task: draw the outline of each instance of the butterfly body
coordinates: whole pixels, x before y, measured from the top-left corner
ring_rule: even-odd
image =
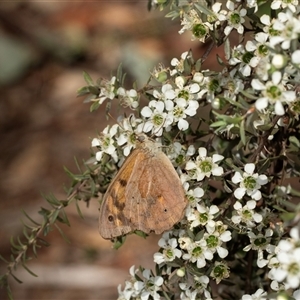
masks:
[[[172,164],[168,158],[161,150],[157,144],[149,139],[144,135],[139,136],[137,146],[127,158],[118,173],[109,186],[104,196],[100,210],[99,225],[99,230],[102,237],[106,239],[111,239],[118,236],[124,235],[135,230],[139,230],[148,234],[152,232],[159,234],[169,229],[183,217],[184,212],[187,202],[182,184]]]

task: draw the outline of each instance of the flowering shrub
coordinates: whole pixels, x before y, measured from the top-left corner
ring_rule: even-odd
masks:
[[[121,107],[131,108],[132,112],[129,116],[120,118],[118,124],[106,127],[101,134],[92,141],[95,152],[89,163],[100,171],[90,179],[105,185],[105,178],[112,178],[117,169],[135,146],[135,135],[144,132],[163,145],[162,149],[168,156],[178,172],[188,200],[184,218],[171,230],[164,233],[158,243],[159,251],[154,254],[155,271],[132,267],[130,271],[131,278],[118,288],[120,299],[213,299],[217,296],[221,299],[300,299],[300,229],[299,224],[300,208],[299,204],[300,188],[291,186],[288,179],[299,178],[300,166],[299,153],[300,143],[299,122],[300,106],[299,88],[300,72],[300,52],[299,48],[300,28],[300,10],[297,0],[251,1],[232,1],[222,2],[154,0],[149,5],[163,9],[170,5],[171,10],[166,17],[180,18],[182,27],[179,33],[190,34],[195,43],[207,41],[218,46],[224,44],[224,59],[217,57],[223,71],[203,70],[201,66],[209,51],[201,58],[195,58],[189,50],[171,61],[169,66],[159,66],[153,70],[148,84],[141,88],[126,89],[121,67],[113,78],[96,83],[85,73],[87,85],[78,91],[79,95],[88,95],[86,102],[92,102],[92,111],[105,104],[108,110],[112,101],[118,101]],[[237,46],[230,46],[230,33],[238,33],[241,43]],[[245,41],[245,32],[250,32],[249,40]]]
[[[160,66],[152,72],[151,79],[156,85],[147,85],[139,90],[126,90],[122,85],[122,76],[99,84],[100,94],[92,95],[93,108],[103,103],[103,95],[107,95],[106,102],[119,100],[122,106],[132,108],[133,114],[120,120],[120,124],[108,127],[91,143],[96,147],[95,160],[100,166],[104,154],[109,155],[116,162],[127,156],[134,145],[131,140],[132,134],[145,132],[168,146],[165,151],[178,171],[189,202],[184,219],[172,230],[164,233],[158,244],[161,250],[153,255],[157,273],[142,268],[130,270],[131,278],[123,288],[119,286],[119,299],[212,299],[217,295],[223,299],[277,299],[300,298],[300,273],[299,206],[292,204],[299,200],[299,192],[290,186],[285,179],[299,176],[299,113],[300,101],[298,89],[300,54],[299,46],[300,24],[298,1],[274,1],[268,10],[262,7],[268,2],[242,1],[209,4],[199,1],[188,2],[182,1],[172,2],[169,17],[180,17],[182,28],[179,33],[190,31],[194,41],[204,42],[210,38],[216,44],[225,44],[225,60],[218,59],[224,70],[217,72],[200,68],[203,60],[194,58],[191,52],[184,52],[180,58],[174,58],[169,67]],[[235,47],[230,47],[230,34],[235,30],[242,38],[245,31],[251,32],[250,40]],[[166,7],[170,1],[152,1],[152,6]],[[140,98],[149,100],[146,106],[141,106]],[[208,115],[198,114],[204,107]],[[218,284],[212,289],[212,282]]]
[[[119,124],[108,127],[92,143],[96,150],[93,162],[101,167],[104,154],[111,157],[113,164],[123,160],[134,146],[134,134],[145,132],[166,146],[164,150],[177,169],[189,201],[183,220],[172,230],[165,232],[158,244],[161,250],[154,254],[156,272],[141,268],[130,268],[131,279],[118,287],[119,299],[212,299],[216,296],[227,299],[300,299],[300,252],[299,201],[300,189],[292,188],[286,179],[299,176],[299,125],[300,101],[298,88],[300,60],[299,40],[300,36],[300,9],[297,1],[228,1],[224,4],[199,1],[182,1],[152,0],[151,5],[162,9],[170,4],[171,10],[167,17],[180,18],[182,27],[179,33],[190,32],[193,41],[203,42],[209,40],[218,45],[225,44],[225,59],[218,61],[223,68],[221,72],[201,69],[203,58],[195,59],[190,51],[183,53],[180,58],[174,58],[167,68],[161,65],[152,72],[149,84],[140,89],[127,90],[123,87],[121,74],[97,85],[100,91],[89,96],[93,109],[106,102],[119,100],[120,106],[132,108],[132,114],[119,120]],[[230,47],[230,34],[237,31],[242,42],[246,31],[251,33],[249,40],[234,47]],[[86,73],[87,86],[78,92],[82,94],[91,91],[92,81]],[[141,99],[147,99],[147,105],[141,105]],[[268,3],[272,8],[265,8]]]

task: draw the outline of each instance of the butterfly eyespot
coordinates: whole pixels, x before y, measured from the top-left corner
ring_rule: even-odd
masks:
[[[113,222],[114,218],[112,215],[109,215],[108,217],[108,221],[111,222]]]

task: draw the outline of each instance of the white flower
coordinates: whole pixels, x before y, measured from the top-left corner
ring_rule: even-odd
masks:
[[[213,26],[211,23],[207,22],[203,22],[199,16],[198,12],[193,9],[189,9],[191,10],[185,11],[182,15],[181,19],[181,23],[182,27],[178,34],[181,34],[186,31],[190,31],[192,33],[192,37],[191,40],[195,40],[196,39],[202,42],[204,42],[209,32],[209,30],[213,30]]]
[[[198,187],[197,188],[188,190],[186,193],[186,195],[189,201],[190,206],[195,207],[197,206],[197,203],[199,203],[204,195],[204,190],[202,188]],[[188,188],[188,182],[187,184],[187,190]]]
[[[205,177],[209,177],[212,175],[217,176],[221,176],[224,172],[222,167],[218,166],[217,162],[218,162],[224,159],[225,158],[221,155],[217,154],[213,154],[213,156],[211,157],[207,157],[207,151],[205,148],[201,147],[198,150],[199,155],[197,157],[195,162],[191,161],[188,161],[186,165],[186,170],[190,171],[192,179],[196,179],[198,181],[202,181]]]
[[[164,101],[169,100],[173,100],[176,96],[176,94],[171,84],[164,84],[163,86],[162,84],[161,92],[155,89],[153,92],[153,97],[154,97],[159,100]]]
[[[196,101],[187,101],[183,98],[178,98],[173,101],[175,102],[169,101],[166,104],[166,108],[168,111],[168,121],[169,119],[168,125],[171,123],[177,123],[178,128],[183,131],[188,129],[189,125],[189,124],[185,119],[189,116],[194,116],[196,113],[199,106],[198,102]]]
[[[102,104],[106,99],[110,99],[110,100],[114,99],[115,95],[115,86],[116,78],[117,77],[113,76],[110,81],[104,80],[101,83],[101,87],[99,97],[98,99],[100,104]]]
[[[239,45],[235,47],[234,47],[232,51],[232,56],[229,60],[229,64],[234,66],[238,64],[238,71],[242,73],[242,75],[246,77],[250,76],[252,68],[256,67],[257,63],[255,59],[252,59],[254,55],[253,53],[246,51],[243,45]]]
[[[298,0],[291,0],[287,1],[283,0],[274,0],[271,4],[271,8],[274,10],[276,10],[280,8],[284,9],[288,7],[294,14],[298,5]]]
[[[257,250],[263,250],[274,247],[270,244],[270,243],[273,232],[271,229],[267,229],[265,233],[266,234],[260,233],[256,234],[253,232],[252,231],[248,232],[248,236],[250,240],[250,244],[243,248],[244,251],[249,251],[250,249]]]
[[[253,174],[255,167],[255,165],[251,163],[244,165],[244,171],[243,175],[239,172],[235,172],[234,176],[232,178],[232,182],[236,184],[240,183],[239,184],[239,188],[237,188],[234,192],[234,196],[238,199],[242,199],[247,192],[248,197],[249,196],[253,199],[257,201],[261,199],[261,193],[259,190],[263,184],[264,186],[268,181],[268,179],[266,175],[260,175],[257,173]]]
[[[255,223],[253,222],[260,223],[262,220],[262,215],[258,214],[254,210],[256,206],[256,202],[254,200],[250,200],[249,202],[248,200],[246,204],[243,208],[241,204],[238,200],[234,205],[235,210],[233,215],[231,219],[234,224],[237,224],[244,223],[249,227],[254,227]]]
[[[300,253],[299,240],[300,242],[299,236],[300,236],[299,232],[299,228],[294,227],[290,232],[291,239],[281,240],[278,245],[277,259],[278,261],[277,267],[272,268],[269,273],[269,277],[279,282],[285,282],[286,289],[291,288],[295,289],[300,287]]]
[[[194,263],[196,262],[197,268],[203,268],[206,264],[206,260],[211,260],[213,257],[213,253],[207,247],[206,241],[203,239],[199,240],[201,241],[190,241],[187,245],[186,243],[186,248],[188,252],[183,255],[182,258],[191,262]]]
[[[138,118],[137,118],[132,114],[127,118],[125,118],[120,121],[119,134],[120,135],[116,137],[117,144],[120,146],[126,144],[124,148],[123,149],[123,153],[126,158],[130,153],[131,149],[136,145],[136,134],[141,133],[141,132],[138,127],[142,127],[142,120]]]
[[[296,18],[293,14],[291,10],[287,10],[284,12],[279,12],[278,15],[277,19],[274,20],[273,27],[278,33],[277,35],[271,36],[270,37],[270,46],[274,48],[277,44],[281,44],[281,48],[285,50],[289,49],[293,40],[297,40],[300,32],[300,20]]]
[[[244,15],[245,17],[247,13],[246,9],[243,8],[239,10],[236,10],[235,5],[235,3],[231,1],[227,1],[226,6],[228,8],[229,12],[227,16],[228,25],[226,27],[224,31],[225,35],[229,35],[233,28],[236,29],[239,34],[243,34],[244,30],[244,28],[242,24],[245,22]]]
[[[215,205],[211,205],[210,207],[207,207],[203,205],[197,204],[196,206],[196,210],[192,209],[192,213],[191,214],[187,208],[187,220],[192,221],[190,227],[192,228],[196,227],[200,225],[205,226],[205,225],[209,228],[215,228],[215,222],[214,220],[215,216],[213,216],[219,212],[219,208]]]
[[[268,39],[269,35],[263,32],[260,32],[255,35],[255,40],[253,41],[251,40],[247,41],[245,48],[249,53],[253,53],[254,54],[252,58],[250,60],[249,65],[253,68],[257,66],[259,62],[262,57],[266,57],[269,53],[269,50],[267,45],[266,42]]]
[[[181,54],[181,58],[179,61],[177,58],[173,58],[171,61],[171,65],[176,68],[170,70],[170,75],[173,76],[178,73],[181,73],[184,69],[184,61],[188,56],[189,52],[187,51]]]
[[[92,147],[96,147],[100,148],[100,150],[96,152],[95,157],[97,161],[101,161],[104,152],[110,155],[114,159],[115,163],[118,159],[116,151],[115,142],[116,142],[114,138],[113,138],[116,134],[118,130],[119,126],[117,123],[110,128],[110,126],[107,126],[103,131],[100,137],[98,138],[94,138],[92,141]]]
[[[218,284],[224,279],[228,278],[230,273],[229,270],[229,268],[226,262],[215,262],[211,272],[210,275],[213,279],[215,279],[217,284]]]
[[[151,295],[153,298],[153,300],[157,300],[160,299],[160,295],[157,292],[160,290],[163,283],[163,278],[160,276],[152,276],[150,270],[146,269],[142,272],[143,277],[146,279],[143,283],[142,285],[141,300],[148,300]]]
[[[136,90],[132,89],[130,90],[126,90],[122,87],[120,87],[117,91],[118,96],[119,94],[120,101],[124,106],[125,107],[129,107],[132,109],[136,109],[139,105],[139,101],[138,103],[139,98]]]
[[[212,300],[212,299],[211,295],[207,289],[208,283],[209,285],[209,280],[208,276],[204,275],[202,276],[194,276],[193,282],[196,284],[192,284],[183,282],[179,283],[179,286],[182,291],[180,295],[180,299],[183,300],[196,300],[201,298],[208,300]]]
[[[158,252],[154,254],[154,262],[158,264],[160,264],[164,262],[168,262],[173,261],[176,257],[180,258],[182,254],[180,250],[178,249],[177,248],[178,244],[176,239],[174,238],[169,239],[169,234],[170,233],[166,232],[162,235],[164,236],[159,240],[158,245],[163,249],[162,253]]]
[[[258,289],[255,293],[251,295],[247,294],[243,296],[241,300],[265,300],[269,299],[267,297],[267,292],[266,292],[262,289]]]
[[[208,249],[213,253],[217,252],[220,258],[225,258],[228,254],[228,250],[222,246],[223,243],[228,241],[231,240],[231,232],[225,229],[228,227],[225,225],[220,221],[219,221],[215,223],[217,224],[214,229],[215,229],[212,233],[211,229],[209,232],[204,234],[203,238],[206,242],[207,246]]]
[[[256,100],[255,106],[260,112],[267,108],[269,103],[274,105],[274,110],[277,115],[284,115],[285,111],[282,103],[290,103],[296,100],[296,95],[295,91],[286,91],[284,85],[280,82],[282,78],[280,73],[281,72],[277,71],[272,74],[272,80],[265,83],[260,82],[258,79],[253,79],[251,83],[253,89],[261,91],[262,97]]]
[[[163,131],[163,127],[167,127],[170,123],[167,119],[167,114],[164,110],[165,106],[164,102],[162,101],[151,100],[148,105],[148,106],[143,107],[141,111],[141,115],[145,118],[147,119],[143,127],[143,131],[147,133],[151,131],[151,133],[156,135],[157,136],[161,136]]]

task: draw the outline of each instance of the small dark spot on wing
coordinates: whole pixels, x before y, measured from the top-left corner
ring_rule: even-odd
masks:
[[[125,187],[127,185],[127,181],[124,179],[120,179],[118,180],[121,185],[121,186]]]
[[[124,210],[125,204],[125,202],[116,201],[114,204],[115,206],[119,212]]]

